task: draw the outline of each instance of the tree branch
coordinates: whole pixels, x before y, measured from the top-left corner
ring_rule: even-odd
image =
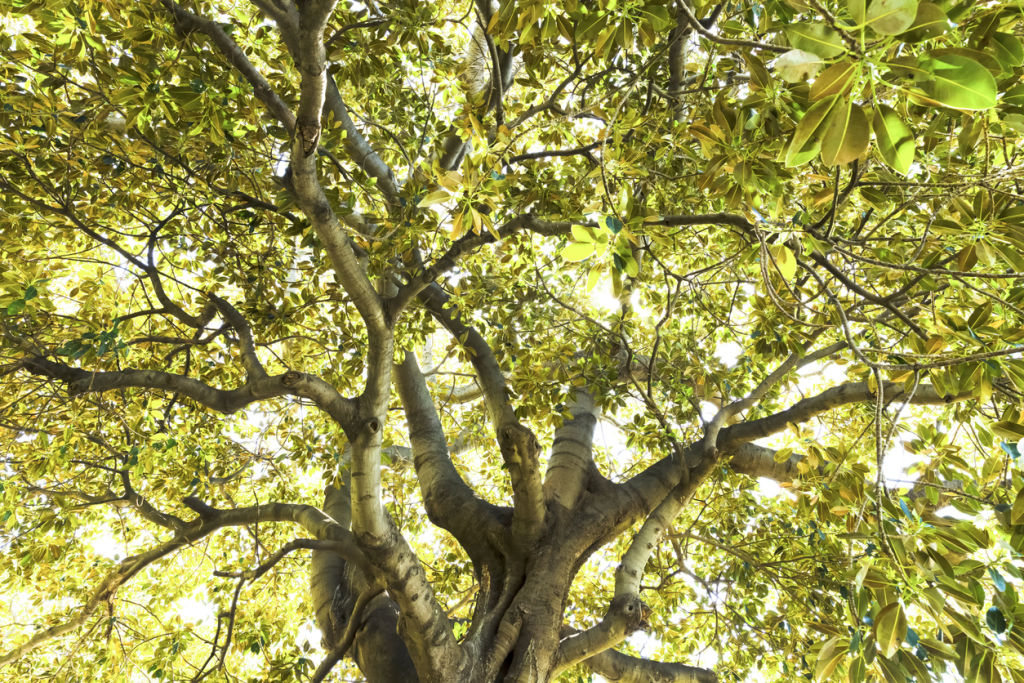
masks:
[[[311,375],[292,371],[247,382],[239,388],[230,390],[217,389],[190,377],[156,370],[126,370],[106,372],[91,372],[46,359],[40,356],[24,358],[21,364],[28,372],[64,382],[70,395],[105,391],[129,387],[154,389],[183,395],[210,409],[227,414],[233,413],[256,401],[290,395],[310,398],[344,428],[351,429],[355,421],[356,409],[355,402],[342,396],[331,386],[322,380]]]
[[[406,351],[405,359],[395,367],[396,382],[406,417],[416,471],[428,517],[437,525],[450,531],[471,555],[481,554],[484,537],[496,538],[499,533],[500,521],[499,508],[481,499],[463,480],[451,461],[443,429],[414,355]]]
[[[398,204],[400,191],[393,172],[370,145],[352,120],[333,76],[327,76],[326,107],[341,125],[346,134],[343,144],[348,155],[365,173],[376,180],[387,201],[393,204]]]
[[[693,13],[687,5],[685,0],[677,0],[676,5],[688,20],[691,26],[701,35],[715,43],[730,46],[746,47],[764,50],[772,52],[781,53],[787,52],[790,48],[755,41],[739,39],[732,39],[719,36],[709,31]]]
[[[512,219],[496,229],[497,237],[490,232],[470,233],[455,241],[443,255],[432,265],[425,268],[403,285],[389,303],[391,311],[395,314],[405,308],[409,302],[435,281],[441,275],[453,268],[461,257],[484,245],[506,238],[523,229],[542,235],[550,236],[567,234],[571,230],[572,222],[566,221],[544,221],[531,214],[524,214]]]
[[[238,336],[242,363],[246,371],[249,381],[264,379],[268,375],[257,356],[250,326],[247,320],[241,315],[237,309],[228,302],[212,293],[208,293],[208,297],[216,306],[229,324],[235,329]]]
[[[821,413],[843,405],[874,400],[875,393],[870,390],[867,382],[850,382],[833,387],[817,395],[800,401],[789,408],[765,417],[748,421],[721,429],[717,447],[727,449],[737,444],[764,437],[782,430],[790,423],[800,424]],[[957,395],[941,394],[931,385],[920,385],[909,401],[914,405],[943,405],[970,399],[973,394],[966,392]],[[901,383],[885,382],[883,386],[883,394],[887,403],[898,402],[908,394]]]
[[[613,650],[606,650],[583,661],[584,666],[608,680],[617,683],[717,683],[718,678],[714,672],[710,670],[672,662],[660,662],[632,656]]]
[[[316,537],[336,541],[336,547],[344,547],[355,561],[361,556],[349,532],[328,517],[320,510],[311,506],[281,503],[271,503],[266,505],[225,510],[217,510],[203,504],[204,513],[184,527],[173,539],[144,552],[121,561],[102,581],[76,616],[66,622],[51,627],[32,636],[25,642],[0,657],[0,666],[13,662],[51,640],[74,630],[86,622],[100,605],[113,598],[119,588],[146,567],[175,551],[198,540],[223,527],[275,522],[292,522],[298,524]]]
[[[374,585],[361,592],[358,596],[350,614],[349,621],[339,643],[330,652],[321,663],[310,679],[311,683],[318,683],[324,680],[331,670],[342,658],[354,640],[357,629],[362,620],[363,614],[368,603],[375,597],[384,591],[383,586]]]
[[[515,536],[527,546],[543,526],[545,512],[543,490],[538,457],[539,446],[533,433],[519,422],[508,398],[508,391],[504,376],[491,348],[478,332],[464,324],[459,314],[446,308],[450,301],[439,285],[432,284],[420,293],[420,300],[432,315],[470,352],[471,360],[484,393],[484,402],[493,425],[504,462],[509,470],[513,492],[514,507],[512,524]]]
[[[588,477],[594,465],[592,454],[593,435],[597,420],[597,412],[592,396],[583,391],[577,391],[575,401],[569,408],[573,417],[562,424],[555,432],[543,487],[545,499],[565,512],[575,508],[579,498],[585,489]]]
[[[615,646],[633,632],[646,626],[646,618],[650,611],[636,594],[619,596],[613,598],[602,621],[593,627],[569,636],[559,643],[552,672],[552,678],[569,667]]]
[[[172,0],[161,0],[162,4],[171,12],[177,26],[186,33],[198,31],[208,36],[233,67],[238,71],[253,88],[256,96],[264,105],[273,117],[290,133],[295,129],[296,117],[287,105],[276,93],[270,84],[249,60],[241,49],[228,35],[218,23],[195,14],[183,8]]]

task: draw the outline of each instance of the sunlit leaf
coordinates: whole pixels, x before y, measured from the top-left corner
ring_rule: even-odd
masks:
[[[872,123],[878,150],[885,162],[895,170],[903,174],[907,174],[913,161],[915,149],[915,143],[911,129],[906,125],[896,111],[885,105],[879,105],[874,112]]]
[[[912,26],[917,15],[918,5],[918,0],[871,0],[866,13],[866,24],[877,33],[885,35],[893,35],[901,33]]]
[[[920,67],[931,74],[931,80],[924,85],[927,94],[943,105],[958,109],[971,110],[987,109],[996,105],[996,83],[991,73],[975,60],[959,54],[942,54],[932,53],[921,57],[919,61]]]

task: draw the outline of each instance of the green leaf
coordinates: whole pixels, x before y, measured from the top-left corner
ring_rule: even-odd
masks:
[[[814,674],[814,679],[818,681],[828,680],[838,665],[847,654],[848,642],[846,639],[841,639],[837,636],[829,639],[822,647],[818,656]]]
[[[917,14],[918,0],[873,0],[867,9],[866,18],[866,24],[877,33],[884,35],[894,35],[904,32],[913,25]]]
[[[949,27],[949,20],[944,10],[936,4],[931,2],[919,2],[915,18],[911,26],[901,38],[910,42],[916,42],[938,37],[945,33]]]
[[[980,110],[995,107],[997,89],[994,77],[988,70],[975,60],[961,54],[941,53],[930,53],[920,57],[919,66],[931,75],[931,79],[924,84],[925,92],[939,103],[948,107],[965,110]]]
[[[858,73],[859,69],[855,63],[849,60],[843,60],[830,66],[816,78],[810,89],[810,100],[816,101],[828,96],[838,94],[842,95],[847,93],[854,85],[854,76]]]
[[[605,221],[606,227],[611,230],[613,234],[618,234],[622,230],[624,226],[622,221],[618,218],[614,216],[606,216]]]
[[[846,51],[841,38],[835,30],[823,23],[800,22],[786,27],[784,31],[792,47],[802,51],[812,53],[826,59],[834,58]]]
[[[587,227],[578,225],[573,225],[571,228],[571,233],[575,242],[586,243],[591,243],[595,241],[595,237],[593,233],[593,230]]]
[[[1004,578],[994,567],[989,567],[988,570],[990,577],[996,590],[1000,592],[1004,592],[1007,586]]]
[[[872,123],[878,149],[884,161],[895,170],[903,175],[907,174],[913,161],[915,150],[915,143],[911,129],[905,124],[896,111],[885,105],[879,105],[875,111]]]
[[[1005,70],[1009,70],[1013,68],[1024,64],[1024,46],[1018,38],[1011,34],[1003,32],[996,32],[992,35],[992,39],[996,59]]]
[[[25,309],[26,305],[26,301],[23,299],[18,299],[13,301],[7,306],[6,311],[7,315],[12,316],[18,315]]]
[[[986,623],[993,632],[998,633],[1002,633],[1006,631],[1007,626],[1007,622],[1005,617],[1001,610],[997,607],[993,606],[986,611]]]
[[[625,271],[630,277],[637,277],[639,273],[639,265],[635,258],[631,255],[623,256]]]
[[[876,641],[882,654],[887,657],[892,657],[905,639],[907,630],[907,621],[902,605],[898,602],[887,605],[879,612],[875,619],[874,632]]]
[[[1008,89],[1004,94],[1002,99],[1004,104],[1012,106],[1017,106],[1024,107],[1024,83],[1020,83]]]
[[[1021,488],[1018,492],[1011,509],[1010,518],[1011,524],[1024,524],[1024,488]]]
[[[866,666],[864,657],[856,657],[851,662],[848,669],[847,679],[849,683],[862,683],[866,678]]]
[[[824,134],[821,147],[821,157],[823,162],[829,166],[844,165],[862,156],[867,149],[869,141],[869,127],[867,119],[861,107],[844,99],[831,117],[830,122]]]
[[[448,191],[443,189],[439,189],[428,194],[416,205],[420,207],[425,207],[446,201],[451,197]]]
[[[847,0],[847,6],[851,17],[855,23],[855,24],[859,26],[865,23],[866,17],[866,12],[867,0]]]
[[[595,244],[592,242],[587,243],[573,242],[566,246],[561,252],[562,259],[569,262],[577,262],[585,260],[592,255],[595,249]]]
[[[1003,420],[1005,421],[999,421],[991,425],[993,433],[1013,441],[1018,441],[1024,438],[1024,426],[1012,421]]]
[[[825,124],[839,99],[839,95],[833,95],[814,104],[806,113],[797,125],[787,150],[785,160],[786,166],[797,166],[809,161],[820,152],[821,136]]]

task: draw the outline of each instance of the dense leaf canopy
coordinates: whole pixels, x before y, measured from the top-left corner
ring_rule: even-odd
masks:
[[[1017,443],[1024,435],[1024,7],[1018,2],[883,0],[602,0],[467,2],[293,0],[4,0],[0,10],[0,574],[0,679],[493,681],[636,680],[1024,681],[1024,468]]]

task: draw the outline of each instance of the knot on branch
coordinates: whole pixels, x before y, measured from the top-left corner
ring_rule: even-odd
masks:
[[[304,374],[300,372],[290,370],[283,375],[281,380],[283,385],[288,388],[293,388],[304,378]]]
[[[318,120],[299,120],[296,124],[296,130],[302,144],[303,155],[308,158],[316,151],[321,133],[321,126]]]
[[[629,634],[638,630],[644,630],[649,628],[648,618],[652,612],[649,606],[641,600],[637,594],[616,596],[610,603],[606,618],[619,623],[625,634]]]
[[[499,447],[506,462],[511,465],[533,465],[538,461],[539,443],[531,430],[522,425],[513,423],[504,425],[498,432]]]
[[[380,420],[376,417],[372,417],[365,422],[365,427],[369,434],[376,434],[380,430],[381,426]]]

